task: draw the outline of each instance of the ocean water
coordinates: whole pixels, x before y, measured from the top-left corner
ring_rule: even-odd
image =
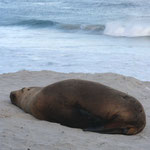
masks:
[[[51,70],[61,72],[76,72],[95,73],[112,72],[135,77],[141,80],[146,80],[150,81],[150,1],[146,0],[111,0],[109,1],[103,0],[26,0],[0,0],[0,73],[15,72],[21,70]]]

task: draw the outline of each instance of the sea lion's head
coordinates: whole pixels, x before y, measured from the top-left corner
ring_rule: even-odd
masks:
[[[16,91],[12,91],[10,94],[10,98],[12,103],[13,104],[20,107],[21,102],[24,98],[25,100],[25,96],[26,97],[33,94],[34,89],[36,89],[36,87],[27,87],[29,88],[25,87],[21,89]]]

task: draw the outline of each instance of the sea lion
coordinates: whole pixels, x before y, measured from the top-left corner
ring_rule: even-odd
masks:
[[[131,135],[136,134],[143,130],[145,126],[146,122],[146,118],[145,113],[143,107],[138,100],[133,97],[129,95],[96,82],[89,81],[76,79],[69,79],[52,84],[45,87],[35,87],[23,88],[20,90],[11,92],[10,95],[11,102],[22,109],[26,112],[31,114],[35,117],[42,120],[46,120],[52,122],[60,123],[60,124],[75,128],[80,128],[86,131],[90,131],[102,133],[118,134],[122,134]]]

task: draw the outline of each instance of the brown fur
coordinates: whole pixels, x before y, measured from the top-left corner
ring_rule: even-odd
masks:
[[[145,113],[143,108],[141,104],[134,98],[124,93],[111,88],[106,86],[99,83],[89,81],[73,79],[58,82],[45,87],[38,87],[24,88],[20,90],[11,92],[10,96],[12,103],[16,105],[22,109],[26,112],[31,114],[37,118],[40,119],[59,123],[70,127],[81,128],[86,131],[90,131],[104,133],[112,133],[125,134],[130,135],[139,133],[145,127],[146,121]]]

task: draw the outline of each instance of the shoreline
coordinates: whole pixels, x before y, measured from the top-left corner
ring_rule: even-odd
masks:
[[[12,73],[8,73],[0,74],[0,103],[1,101],[0,110],[0,124],[1,128],[0,133],[0,146],[2,150],[6,149],[19,150],[19,149],[26,150],[28,149],[33,150],[42,149],[47,150],[51,149],[56,150],[68,149],[75,150],[100,150],[110,150],[117,149],[126,150],[128,149],[133,150],[137,149],[142,150],[147,150],[150,146],[149,140],[150,138],[150,81],[141,81],[133,77],[124,76],[119,74],[111,73],[97,73],[93,74],[89,73],[62,73],[51,71],[30,71],[24,70],[18,72]],[[36,86],[44,86],[58,81],[72,78],[88,80],[99,82],[103,84],[124,92],[138,99],[142,104],[145,110],[147,119],[147,123],[145,129],[137,135],[129,136],[122,135],[102,134],[95,133],[89,132],[84,132],[79,129],[75,129],[63,126],[59,124],[35,119],[34,117],[24,112],[20,109],[10,103],[9,93],[13,90],[19,89],[23,87]]]
[[[124,76],[129,78],[133,78],[140,81],[145,82],[146,82],[150,83],[150,79],[148,80],[139,79],[139,78],[132,76],[119,73],[111,72],[62,72],[50,70],[30,70],[22,69],[24,70],[20,70],[12,72],[8,72],[0,73],[0,75],[12,74],[22,72],[45,72],[43,71],[48,72],[50,72],[62,74],[87,74],[91,75],[104,74],[115,74],[113,75],[117,74],[116,75]]]

